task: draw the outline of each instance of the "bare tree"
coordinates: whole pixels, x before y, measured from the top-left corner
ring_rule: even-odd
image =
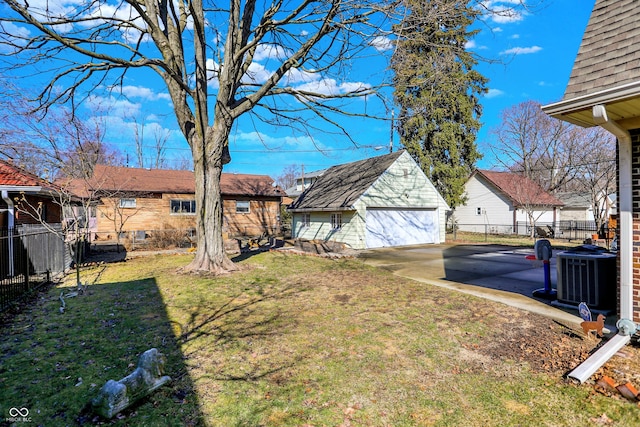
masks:
[[[285,190],[295,185],[297,180],[297,179],[301,177],[301,167],[298,165],[292,164],[284,167],[281,174],[275,180],[278,185]]]
[[[605,151],[605,157],[615,156],[615,151],[606,141],[612,139],[599,128],[587,129],[575,126],[548,116],[542,111],[537,101],[527,101],[511,107],[503,111],[501,124],[491,132],[494,137],[490,148],[496,159],[504,168],[523,175],[539,184],[544,190],[553,193],[571,188],[585,190],[583,178],[586,166],[601,161],[596,159]]]
[[[543,215],[554,209],[558,201],[552,196],[544,191],[538,184],[524,176],[516,173],[512,173],[510,183],[510,193],[514,199],[514,207],[525,214],[527,224],[529,227],[529,235],[532,239],[535,235],[535,230],[537,223]]]
[[[196,180],[198,246],[195,258],[186,269],[220,272],[236,269],[224,252],[222,236],[222,205],[220,191],[220,178],[223,166],[230,161],[228,139],[233,125],[239,117],[252,112],[257,119],[279,125],[286,124],[311,134],[313,128],[304,113],[312,112],[348,137],[347,131],[334,119],[333,113],[349,113],[342,101],[371,95],[376,91],[369,85],[342,84],[339,89],[329,89],[330,82],[347,82],[350,64],[361,54],[371,53],[373,42],[387,35],[382,32],[393,0],[306,0],[294,3],[278,1],[266,2],[231,0],[226,8],[200,0],[186,1],[125,0],[110,4],[103,2],[71,2],[49,7],[49,2],[31,6],[27,1],[5,0],[12,13],[0,17],[0,37],[13,65],[52,64],[48,82],[38,96],[41,108],[46,108],[57,102],[69,101],[74,106],[81,101],[81,90],[121,84],[128,70],[146,68],[161,78],[169,92],[178,124],[191,149]],[[254,60],[265,53],[270,55],[273,70],[263,79],[256,74]],[[295,86],[298,79],[306,79],[307,85]],[[211,86],[218,89],[212,98]]]
[[[140,119],[132,117],[134,128],[134,138],[136,153],[137,166],[141,168],[149,167],[155,169],[165,168],[168,162],[166,157],[167,145],[170,135],[170,131],[154,123],[147,123],[145,118]],[[145,135],[148,127],[151,127],[151,143],[147,144],[149,137]]]
[[[86,254],[87,246],[90,240],[90,233],[91,219],[95,217],[95,211],[96,199],[90,194],[77,195],[77,187],[70,185],[70,180],[61,180],[47,186],[49,195],[53,203],[62,213],[62,224],[50,222],[49,214],[45,205],[41,200],[32,198],[23,193],[16,201],[15,207],[18,211],[31,218],[51,232],[57,235],[70,247],[74,264],[78,291],[85,289],[81,281],[80,268],[81,261]],[[90,174],[89,170],[94,166],[90,164],[85,162],[84,166],[87,170],[83,173],[79,173],[80,180],[86,179]],[[81,166],[78,161],[76,167]]]
[[[617,174],[616,163],[616,143],[615,139],[611,134],[604,132],[598,132],[597,136],[586,142],[583,148],[587,153],[585,162],[579,166],[576,178],[580,191],[586,192],[589,196],[596,226],[598,230],[607,224],[610,211],[608,196],[616,191],[616,178]]]
[[[0,79],[0,118],[0,126],[4,134],[0,140],[0,156],[12,159],[15,164],[41,177],[53,180],[61,176],[80,176],[91,175],[94,164],[117,164],[121,162],[119,152],[104,142],[104,124],[96,120],[85,120],[67,108],[61,107],[51,108],[46,111],[34,111],[21,90]]]

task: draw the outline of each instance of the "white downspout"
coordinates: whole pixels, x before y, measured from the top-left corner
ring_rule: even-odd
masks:
[[[13,202],[9,196],[7,190],[2,190],[1,196],[7,205],[8,219],[7,226],[10,231],[8,235],[8,256],[9,276],[14,276],[14,246],[13,248],[14,240],[12,235],[15,225],[15,210]]]
[[[594,105],[592,111],[594,123],[611,133],[617,138],[619,147],[619,184],[618,207],[619,223],[620,227],[618,252],[620,256],[620,317],[633,320],[633,235],[632,212],[632,160],[631,137],[629,132],[614,121],[609,119],[605,105]],[[596,352],[570,373],[568,376],[583,383],[605,363],[621,348],[630,342],[631,336],[616,335],[608,341]]]
[[[618,251],[620,255],[620,317],[633,320],[633,244],[632,203],[632,158],[631,137],[628,131],[615,122],[609,119],[604,105],[595,105],[593,109],[593,117],[595,123],[611,133],[618,139],[619,147],[619,179],[618,212],[620,223],[620,238]]]

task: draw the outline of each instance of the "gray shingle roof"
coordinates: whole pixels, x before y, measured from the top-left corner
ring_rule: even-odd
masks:
[[[636,0],[597,0],[594,7],[579,50],[574,65],[563,99],[566,100],[631,83],[638,80],[640,76],[638,71],[640,56],[640,26],[636,23],[640,13],[640,2]]]
[[[318,177],[315,183],[299,196],[289,208],[291,210],[321,210],[326,211],[337,210],[350,210],[353,205],[380,176],[405,151],[399,151],[394,153],[336,166],[329,168],[323,175]]]
[[[566,192],[562,192],[555,195],[558,199],[564,203],[564,208],[584,208],[586,209],[591,207],[591,196],[587,193]]]

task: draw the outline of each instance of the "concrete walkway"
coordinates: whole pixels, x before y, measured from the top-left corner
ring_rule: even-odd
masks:
[[[533,290],[544,288],[544,271],[541,266],[537,267],[530,261],[525,259],[526,255],[533,254],[533,249],[525,249],[499,245],[442,244],[418,246],[387,248],[362,251],[359,256],[366,264],[390,270],[398,276],[470,294],[543,315],[578,328],[582,320],[575,309],[562,309],[552,306],[549,301],[532,297]],[[551,284],[554,289],[557,284],[555,258],[551,258]]]

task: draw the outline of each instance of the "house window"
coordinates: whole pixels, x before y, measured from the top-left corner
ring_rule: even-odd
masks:
[[[236,201],[236,213],[249,213],[250,211],[250,202],[248,201]]]
[[[136,208],[136,199],[134,198],[121,198],[119,202],[119,207],[122,208]]]
[[[478,207],[477,209],[476,207],[476,215],[482,215],[482,208]]]
[[[302,213],[301,223],[301,227],[304,228],[310,227],[310,214],[308,213],[304,213],[303,215]]]
[[[196,205],[195,200],[171,200],[170,202],[171,214],[196,214]]]
[[[331,214],[331,229],[334,230],[339,230],[342,226],[342,214],[340,213],[335,213]]]

